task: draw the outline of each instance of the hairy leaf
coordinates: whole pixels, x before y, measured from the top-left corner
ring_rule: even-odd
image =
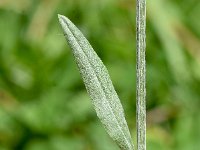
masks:
[[[77,64],[85,85],[88,92],[91,98],[98,117],[99,117],[106,130],[111,137],[119,146],[123,150],[134,150],[133,145],[127,124],[124,115],[123,109],[119,99],[110,79],[110,77],[106,68],[91,46],[87,40],[80,31],[69,19],[62,15],[58,15],[60,23],[64,31],[65,36],[72,50],[75,60]]]

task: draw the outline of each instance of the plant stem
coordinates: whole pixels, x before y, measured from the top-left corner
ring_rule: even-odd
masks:
[[[146,36],[145,32],[146,28],[146,0],[137,0],[136,13],[136,24],[137,28],[136,32],[137,52],[136,51],[137,59],[136,65],[137,79],[137,89],[136,91],[137,95],[136,99],[137,103],[137,144],[137,150],[146,150],[146,87],[145,89],[146,83],[146,69],[145,64],[146,66],[145,59],[145,54],[146,44],[145,40]]]

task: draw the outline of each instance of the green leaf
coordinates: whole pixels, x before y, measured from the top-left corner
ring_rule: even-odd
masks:
[[[61,15],[58,15],[59,20],[62,27],[64,31],[64,34],[72,50],[74,57],[87,90],[92,100],[95,109],[99,118],[110,136],[118,145],[122,150],[133,150],[134,148],[131,138],[129,130],[124,116],[124,111],[119,99],[110,79],[110,77],[106,68],[89,43],[78,28],[67,18]]]

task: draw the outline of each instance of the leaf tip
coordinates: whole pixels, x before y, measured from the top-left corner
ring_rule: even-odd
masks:
[[[68,18],[63,15],[58,14],[58,16],[59,22],[65,34],[68,35],[69,33],[69,29],[72,23],[71,22]]]
[[[64,23],[65,16],[58,14],[58,18],[61,25],[62,24]]]

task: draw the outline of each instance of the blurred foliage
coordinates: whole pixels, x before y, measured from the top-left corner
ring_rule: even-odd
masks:
[[[0,0],[0,7],[0,129],[0,150],[114,150],[118,149],[113,141],[108,137],[96,116],[79,74],[68,46],[67,46],[57,19],[58,13],[68,16],[83,32],[107,67],[125,110],[126,116],[135,143],[136,140],[135,125],[135,29],[135,1],[131,0],[39,0],[32,1],[28,0]],[[198,150],[200,146],[200,110],[200,40],[200,0],[152,0],[147,2],[147,114],[147,148],[151,150]]]

